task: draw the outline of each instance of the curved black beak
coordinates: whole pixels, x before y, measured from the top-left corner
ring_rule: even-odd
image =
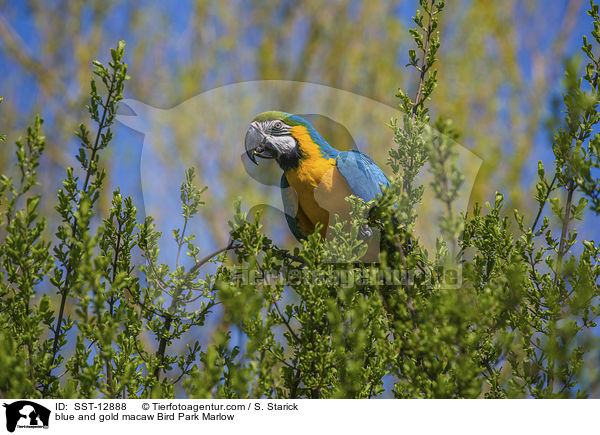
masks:
[[[266,159],[276,158],[277,154],[274,148],[267,140],[263,133],[258,128],[253,125],[251,125],[246,134],[245,139],[245,147],[248,158],[254,163],[258,165],[256,158],[257,156]]]

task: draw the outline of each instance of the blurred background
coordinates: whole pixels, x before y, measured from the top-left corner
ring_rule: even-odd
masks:
[[[332,86],[396,107],[395,91],[399,86],[413,96],[416,82],[415,73],[404,68],[411,40],[408,31],[417,1],[293,1],[271,2],[255,0],[214,2],[202,1],[163,2],[102,0],[81,1],[73,0],[19,1],[0,0],[0,94],[6,98],[0,109],[0,131],[8,133],[10,145],[39,112],[44,117],[47,148],[44,175],[48,181],[62,179],[66,165],[73,165],[74,129],[87,119],[86,105],[92,59],[107,61],[109,50],[120,39],[127,41],[126,55],[131,79],[126,86],[125,96],[165,110],[212,88],[249,80],[294,80]],[[491,198],[496,189],[503,191],[512,207],[528,209],[538,158],[551,164],[549,129],[562,104],[560,81],[565,57],[579,53],[581,37],[591,29],[583,0],[522,1],[454,0],[447,3],[442,17],[439,82],[430,104],[433,120],[438,116],[450,117],[462,135],[461,142],[483,160],[470,203]],[[105,154],[108,164],[115,168],[108,176],[126,175],[116,184],[135,197],[140,185],[132,172],[139,163],[143,139],[140,134],[116,125],[116,142]],[[13,149],[7,145],[0,151],[0,170],[4,171],[11,163]]]
[[[74,133],[81,121],[89,125],[87,105],[93,59],[108,62],[110,48],[120,39],[126,41],[126,59],[131,80],[126,83],[125,97],[164,112],[219,87],[256,80],[287,80],[322,85],[358,95],[388,107],[396,107],[398,87],[414,97],[417,81],[415,72],[405,68],[413,42],[408,32],[418,1],[270,1],[252,0],[152,2],[148,1],[90,0],[0,1],[0,95],[5,98],[0,108],[0,131],[9,137],[0,151],[0,174],[9,171],[15,159],[12,144],[39,113],[43,116],[47,147],[40,172],[50,232],[55,232],[57,215],[51,208],[67,166],[77,166],[74,157],[77,144]],[[581,37],[592,29],[584,0],[448,0],[441,19],[438,84],[430,104],[432,119],[450,118],[462,136],[458,142],[482,160],[468,202],[493,201],[496,190],[505,194],[507,214],[517,207],[523,214],[532,213],[538,159],[552,169],[552,131],[560,122],[562,106],[561,87],[565,59],[580,56]],[[132,196],[144,219],[143,171],[144,133],[116,122],[114,142],[103,154],[103,164],[108,168],[107,191],[120,187],[122,194]],[[171,120],[161,133],[167,139],[155,141],[154,151],[168,157],[176,152],[184,166],[197,166],[197,156],[185,154],[190,148],[190,128],[213,124],[214,130],[201,132],[218,145],[223,125],[186,116]],[[245,192],[238,178],[222,176],[207,192],[207,205],[217,203],[232,211],[233,198]],[[272,110],[294,106],[295,92],[283,90],[274,97]],[[578,228],[583,239],[598,239],[600,232],[591,215]],[[325,136],[333,144],[348,148],[348,132],[343,128],[331,128]],[[383,166],[391,142],[369,144],[369,153]],[[203,249],[215,248],[226,243],[227,233],[216,228]],[[243,143],[226,142],[220,152],[229,153],[239,161]],[[103,195],[100,214],[109,207],[111,195]],[[225,223],[229,216],[211,217],[211,222]],[[348,103],[343,109],[350,114],[358,108]],[[388,131],[383,121],[371,127]],[[172,192],[175,208],[179,197],[179,190]],[[177,186],[184,178],[179,171],[174,181]],[[328,103],[340,110],[338,101]],[[233,100],[228,105],[247,104]]]

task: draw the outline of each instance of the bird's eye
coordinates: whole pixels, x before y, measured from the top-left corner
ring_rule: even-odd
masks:
[[[276,121],[273,126],[274,130],[279,131],[281,131],[283,128],[283,123],[280,121]]]

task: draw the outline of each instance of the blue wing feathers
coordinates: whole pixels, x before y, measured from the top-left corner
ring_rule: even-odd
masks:
[[[375,198],[376,196],[381,194],[382,188],[390,186],[389,181],[383,172],[368,155],[356,150],[352,150],[339,153],[336,159],[336,165],[340,173],[344,177],[353,193],[362,199],[367,202]]]

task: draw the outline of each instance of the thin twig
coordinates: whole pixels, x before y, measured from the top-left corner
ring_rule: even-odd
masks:
[[[570,216],[573,194],[575,190],[575,182],[572,180],[569,185],[568,190],[567,197],[567,201],[565,205],[565,214],[562,227],[561,235],[558,252],[556,270],[555,269],[554,285],[556,286],[558,282],[559,273],[562,266],[563,258],[565,254],[565,246],[568,229],[569,224],[571,219]]]
[[[286,251],[282,249],[278,248],[277,247],[278,251],[276,251],[284,257],[300,263],[304,266],[305,264],[306,266],[306,261],[303,259],[297,256],[290,254]]]
[[[114,68],[111,80],[111,85],[106,99],[106,103],[101,120],[98,126],[97,134],[89,161],[90,166],[94,160],[102,130],[106,127],[104,124],[108,106],[113,93],[116,80],[117,68]],[[50,366],[53,364],[58,350],[58,338],[60,334],[65,305],[69,290],[68,288],[64,288],[61,292],[61,302],[54,335],[52,354],[50,361]],[[89,165],[86,173],[86,177],[83,186],[82,192],[87,194],[87,189],[92,170]],[[78,226],[77,221],[74,217],[71,227],[71,232],[74,238],[76,237]],[[66,268],[65,281],[66,285],[72,271],[70,267],[71,263],[70,261]],[[71,245],[69,250],[72,251],[73,245]]]
[[[277,302],[273,299],[273,303],[279,315],[290,333],[295,339],[299,344],[301,342],[299,338],[296,334],[291,327],[290,323],[289,325],[289,320],[290,319],[286,320],[278,306]]]
[[[415,99],[415,103],[413,107],[412,116],[413,121],[414,121],[418,107],[421,105],[420,101],[423,89],[426,74],[428,70],[426,66],[430,43],[432,28],[432,18],[434,14],[433,10],[435,5],[435,0],[431,0],[431,7],[429,13],[429,18],[425,44],[420,72],[419,84]]]
[[[197,262],[186,274],[186,278],[190,276],[211,259],[216,256],[220,254],[229,250],[236,249],[243,247],[242,243],[235,244],[235,240],[231,240],[227,246],[223,248],[217,250],[210,254],[209,254]]]
[[[551,192],[553,191],[554,183],[555,183],[557,179],[557,175],[555,172],[555,174],[550,185],[547,190],[546,195],[544,199],[540,204],[536,218],[535,218],[531,228],[532,228],[532,232],[535,233],[535,228],[541,216],[543,210]]]
[[[177,240],[178,246],[178,250],[176,258],[176,268],[179,268],[180,256],[182,249],[183,243],[188,222],[188,218],[186,217],[184,221],[184,227],[183,225],[182,233],[178,241]]]
[[[163,335],[160,340],[157,355],[161,360],[161,364],[156,368],[155,373],[157,380],[160,374],[161,367],[164,362],[164,358],[168,339],[167,336],[170,332],[170,328],[172,324],[173,318],[170,311],[173,310],[177,302],[179,295],[183,289],[179,287],[174,289],[172,299],[171,305],[169,309],[169,314],[167,315],[163,329]],[[222,253],[232,249],[238,249],[244,245],[241,243],[236,244],[233,238],[226,247],[217,250],[198,261],[186,274],[182,282],[186,282],[202,265],[206,264],[209,260]]]

